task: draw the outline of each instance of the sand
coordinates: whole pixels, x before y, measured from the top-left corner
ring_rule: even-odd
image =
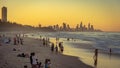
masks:
[[[40,62],[42,62],[43,66],[44,64],[44,62],[46,58],[51,59],[51,68],[94,68],[90,66],[85,64],[81,61],[77,58],[79,57],[70,56],[61,54],[62,53],[55,54],[57,53],[53,53],[50,51],[50,47],[48,46],[44,46],[42,45],[42,41],[40,41],[40,40],[26,37],[22,39],[24,39],[24,45],[13,45],[13,41],[9,44],[2,44],[2,46],[0,46],[0,68],[23,68],[25,64],[26,66],[27,64],[28,68],[31,68],[30,62],[29,58],[19,57],[17,57],[18,54],[25,53],[30,54],[31,52],[35,52],[37,57]],[[14,48],[18,51],[13,51],[13,49]],[[14,35],[10,36],[13,37],[13,36]]]

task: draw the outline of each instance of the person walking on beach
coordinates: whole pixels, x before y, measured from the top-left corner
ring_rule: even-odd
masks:
[[[51,52],[54,52],[54,43],[52,43],[51,48]]]
[[[97,67],[97,63],[98,55],[98,49],[95,49],[95,52],[93,53],[95,53],[93,58],[94,60],[94,64],[95,68]]]

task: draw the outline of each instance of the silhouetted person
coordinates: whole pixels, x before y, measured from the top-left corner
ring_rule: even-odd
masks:
[[[109,51],[110,53],[111,56],[112,51],[111,47]]]
[[[63,54],[64,49],[63,44],[61,47],[61,51]]]
[[[54,50],[54,43],[52,43],[51,48],[51,52],[55,51]]]
[[[21,43],[20,42],[18,35],[17,38],[16,36],[17,44]]]
[[[24,39],[20,38],[20,44],[23,45],[23,40]]]
[[[55,50],[57,54],[58,52],[58,46],[56,44]]]
[[[63,53],[64,49],[63,44],[62,46],[62,42],[60,42],[59,45],[60,52]]]
[[[109,50],[110,58],[111,58],[112,51],[111,47]]]
[[[62,44],[63,43],[59,42],[59,49],[61,53],[61,48]]]
[[[14,40],[14,45],[16,45],[16,41],[17,42],[15,37]]]
[[[67,38],[67,41],[71,40],[69,39],[71,38]]]
[[[46,44],[45,38],[43,38],[43,46],[47,45]]]
[[[24,65],[24,68],[28,68],[27,65]]]
[[[32,65],[33,59],[32,61],[33,52],[32,54],[31,52],[30,57],[30,63],[32,67]]]
[[[95,49],[95,50],[94,54],[95,52],[93,59],[94,57],[94,64],[95,68],[97,67],[97,63],[98,55],[98,49]]]

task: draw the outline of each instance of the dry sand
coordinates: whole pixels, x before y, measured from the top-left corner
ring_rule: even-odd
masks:
[[[64,55],[59,53],[60,54],[52,53],[51,53],[49,45],[48,47],[46,47],[42,45],[42,41],[36,39],[28,38],[23,38],[24,40],[24,45],[13,45],[13,42],[12,42],[9,44],[2,44],[2,46],[0,46],[0,68],[25,68],[22,66],[26,65],[29,67],[27,68],[31,68],[30,62],[29,58],[17,57],[17,55],[21,53],[25,53],[30,54],[31,52],[35,52],[37,57],[39,61],[41,61],[44,66],[44,62],[46,58],[52,59],[51,60],[51,68],[94,68],[90,66],[85,64],[78,59],[77,57]],[[13,51],[13,48],[17,49],[17,51]]]

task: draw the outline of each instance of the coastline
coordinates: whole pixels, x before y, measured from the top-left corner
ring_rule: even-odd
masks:
[[[90,44],[86,43],[77,43],[76,45],[75,41],[71,42],[72,41],[65,41],[65,44],[63,44],[67,46],[65,47],[70,49],[67,49],[68,51],[67,50],[65,54],[70,55],[78,56],[81,61],[82,59],[82,63],[83,61],[84,63],[92,66],[95,67],[93,58],[94,54],[94,50],[97,49],[93,46],[95,45],[93,45],[89,43]],[[105,68],[103,67],[108,68],[114,68],[112,67],[117,68],[119,68],[119,64],[120,60],[119,62],[120,58],[120,54],[116,54],[112,53],[110,55],[109,50],[107,51],[99,50],[98,48],[98,57],[97,68]],[[72,53],[69,52],[70,50],[71,52]]]

